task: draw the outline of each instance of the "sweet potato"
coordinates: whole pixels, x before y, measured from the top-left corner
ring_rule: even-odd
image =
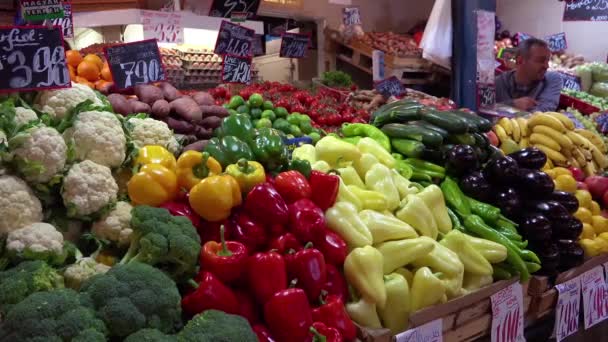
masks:
[[[170,129],[171,128],[175,133],[182,134],[189,134],[195,132],[196,126],[186,121],[178,119],[172,117],[168,117],[167,119],[167,123]]]
[[[174,134],[175,137],[180,144],[181,145],[188,145],[195,142],[199,140],[196,136],[191,134],[187,135],[178,134]]]
[[[203,151],[209,142],[209,140],[200,140],[196,142],[188,145],[183,148],[183,152],[190,150],[193,150],[201,152]]]
[[[119,94],[111,94],[107,97],[115,113],[121,114],[123,115],[127,115],[131,113],[131,105],[129,102],[123,95]]]
[[[192,98],[184,96],[171,102],[170,104],[172,112],[178,115],[182,118],[192,123],[198,123],[203,119],[202,112],[199,106]]]
[[[208,116],[201,121],[200,125],[206,128],[210,129],[214,129],[220,126],[222,122],[222,119],[216,116]]]
[[[229,116],[229,113],[227,109],[221,106],[213,105],[201,105],[200,107],[202,111],[204,117],[210,116],[214,116],[222,118]]]
[[[134,87],[134,92],[138,99],[143,102],[152,105],[156,101],[164,98],[163,91],[159,88],[155,86],[151,85],[138,85]]]
[[[151,106],[146,103],[140,101],[134,100],[129,100],[129,103],[131,107],[131,113],[147,113],[147,114],[151,113]]]
[[[176,88],[171,84],[167,82],[161,82],[159,86],[162,92],[165,99],[169,102],[170,102],[177,99],[181,97],[182,95],[177,88]]]
[[[151,114],[156,118],[160,118],[168,116],[171,110],[171,107],[167,101],[162,99],[154,102],[151,109]]]
[[[208,106],[214,105],[215,102],[213,97],[208,93],[206,92],[197,92],[192,95],[192,98],[200,105],[210,105]]]
[[[213,130],[200,126],[196,126],[195,135],[200,139],[210,139],[213,135]]]

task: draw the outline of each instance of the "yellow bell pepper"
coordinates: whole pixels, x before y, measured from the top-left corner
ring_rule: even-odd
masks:
[[[376,244],[391,240],[398,240],[418,237],[418,235],[414,229],[406,223],[393,216],[371,210],[364,210],[359,212],[359,216],[371,232],[373,239],[373,244]]]
[[[454,230],[445,235],[439,243],[457,254],[461,262],[463,263],[465,272],[482,276],[491,276],[493,272],[492,265],[485,259],[481,253],[474,248],[460,231]]]
[[[401,274],[406,280],[407,281],[409,286],[411,287],[412,281],[413,281],[414,273],[408,269],[403,267],[397,269],[393,272],[396,273]]]
[[[608,243],[603,239],[599,237],[594,238],[596,239],[583,239],[578,242],[584,251],[586,257],[593,257],[599,255],[599,254],[608,252]]]
[[[430,254],[434,249],[437,244],[433,239],[426,237],[421,237],[413,239],[406,239],[394,241],[387,241],[376,246],[377,250],[382,254],[383,260],[383,265],[382,265],[384,274],[388,274],[399,268],[407,265],[414,261]]]
[[[388,204],[385,196],[381,193],[376,191],[370,190],[365,190],[354,185],[350,185],[346,188],[358,198],[361,204],[361,209],[368,209],[378,211],[383,211],[388,209]]]
[[[340,183],[339,187],[338,196],[336,202],[345,202],[353,204],[356,208],[357,211],[360,211],[362,207],[362,204],[358,197],[353,193],[349,190],[342,178],[340,176]]]
[[[241,191],[245,194],[249,192],[255,185],[266,182],[266,178],[264,168],[261,164],[255,161],[248,161],[244,159],[240,159],[237,164],[231,164],[226,167],[226,173],[230,175],[236,179],[240,187]]]
[[[440,279],[427,267],[421,267],[415,272],[411,287],[410,295],[411,301],[411,312],[414,312],[418,310],[435,304],[441,301],[445,294],[446,290]]]
[[[413,265],[417,267],[422,267],[426,266],[431,268],[433,271],[442,273],[446,276],[453,276],[464,273],[464,266],[458,255],[446,247],[436,241],[432,240],[435,246],[431,252],[413,261]]]
[[[222,168],[218,161],[212,157],[207,153],[203,153],[193,150],[189,150],[180,155],[177,161],[177,173],[178,183],[180,187],[189,190],[197,184],[203,179],[209,176],[219,174],[222,172]]]
[[[357,209],[354,204],[347,202],[337,202],[325,212],[325,216],[328,228],[341,236],[350,248],[363,247],[372,244],[373,240],[371,232],[359,217],[358,214]]]
[[[364,297],[380,307],[384,307],[387,298],[386,291],[384,284],[382,268],[383,260],[383,256],[378,250],[371,246],[356,248],[351,251],[346,258],[344,264],[344,273],[347,281]]]
[[[355,169],[351,166],[346,167],[338,169],[340,176],[346,185],[352,185],[357,186],[361,188],[365,188],[365,185]]]
[[[369,169],[365,176],[365,183],[368,189],[376,191],[384,195],[386,199],[388,207],[388,210],[393,211],[400,205],[400,195],[394,183],[390,169],[382,164],[376,164]]]
[[[416,195],[422,199],[427,206],[431,211],[437,225],[438,231],[444,234],[448,234],[452,229],[452,222],[448,214],[442,190],[437,185],[433,184],[423,188],[425,189]]]
[[[396,163],[394,157],[376,141],[368,137],[363,137],[357,144],[357,146],[362,153],[368,153],[372,154],[383,164],[389,168],[393,168]]]
[[[387,297],[386,304],[382,307],[378,307],[378,311],[379,315],[382,320],[384,327],[390,329],[392,334],[397,334],[406,330],[408,323],[411,302],[410,295],[409,286],[405,278],[401,274],[393,273],[384,277],[384,284],[386,289]]]
[[[177,178],[174,172],[159,164],[146,164],[139,169],[139,172],[132,176],[127,185],[129,197],[135,205],[144,205],[157,206],[174,199],[178,192],[178,185]]]
[[[378,329],[382,328],[382,326],[379,318],[377,312],[376,304],[367,299],[363,297],[356,302],[346,304],[346,310],[351,319],[358,324],[365,327],[374,329]]]
[[[240,205],[242,201],[242,195],[237,181],[232,176],[226,175],[214,175],[204,179],[191,189],[189,195],[189,202],[194,211],[204,219],[208,221],[215,222],[221,221],[229,217],[233,207]]]
[[[174,155],[165,148],[161,146],[155,145],[146,145],[138,150],[137,156],[133,162],[135,172],[142,166],[148,164],[159,164],[174,172],[176,171],[176,160]]]
[[[341,140],[333,136],[328,135],[317,142],[315,146],[316,156],[315,154],[317,160],[324,160],[333,167],[337,167],[342,162],[350,162],[360,159],[361,153],[357,147],[347,142]]]
[[[378,160],[374,155],[367,153],[363,153],[361,157],[353,162],[353,166],[357,172],[361,179],[365,179],[365,177],[369,169],[380,162]]]
[[[396,217],[412,226],[420,235],[429,237],[433,239],[437,239],[438,233],[438,228],[431,210],[421,198],[416,195],[409,195],[401,202],[406,204],[396,212]]]
[[[599,235],[599,234],[603,233],[608,232],[608,219],[607,219],[602,216],[596,215],[598,216],[592,216],[591,218],[591,222],[590,222],[594,229],[595,233]]]

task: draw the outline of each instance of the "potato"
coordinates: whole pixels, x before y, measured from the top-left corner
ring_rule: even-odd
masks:
[[[134,87],[134,92],[138,99],[143,102],[152,105],[156,101],[164,98],[163,93],[161,89],[155,86],[151,85],[138,85]]]
[[[157,117],[155,118],[160,118],[168,116],[171,110],[171,107],[167,101],[162,99],[154,102],[152,106],[151,111],[152,116]]]
[[[229,113],[227,109],[221,106],[213,105],[210,106],[206,105],[201,105],[200,107],[203,113],[203,117],[210,116],[216,116],[221,118],[229,116]]]
[[[127,115],[131,113],[131,105],[129,101],[122,95],[118,94],[111,94],[107,97],[115,113],[117,113],[123,115]]]
[[[170,102],[177,99],[181,97],[182,95],[177,88],[176,88],[171,84],[167,82],[161,82],[159,86],[162,92],[165,99]]]
[[[139,101],[135,100],[131,101],[130,99],[129,103],[131,106],[131,113],[144,113],[148,114],[151,113],[151,106],[146,103]]]
[[[214,99],[209,93],[205,92],[197,92],[192,95],[192,97],[200,106],[206,105],[210,106],[215,104],[215,100]]]
[[[203,151],[209,142],[209,140],[200,140],[196,142],[188,145],[183,148],[183,152],[190,150],[193,150],[201,152]]]
[[[172,117],[168,117],[167,119],[167,123],[170,129],[171,128],[175,133],[182,134],[189,134],[195,132],[196,126],[186,121],[179,119],[174,118]]]
[[[208,116],[201,121],[200,125],[206,128],[213,129],[214,129],[220,126],[222,122],[222,119],[218,117],[214,116]]]
[[[182,118],[192,123],[198,123],[203,119],[202,112],[199,106],[192,98],[184,96],[171,102],[170,104],[172,112],[178,115]]]
[[[213,130],[200,126],[196,126],[195,135],[200,139],[209,139],[213,137]]]

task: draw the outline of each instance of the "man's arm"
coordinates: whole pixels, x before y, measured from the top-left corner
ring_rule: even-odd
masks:
[[[557,110],[559,103],[560,94],[562,89],[562,80],[560,76],[556,73],[548,72],[545,79],[545,85],[543,89],[540,94],[536,97],[537,105],[531,111],[539,111],[544,112]]]
[[[509,97],[508,84],[508,78],[507,76],[508,72],[504,72],[496,78],[495,82],[496,96],[496,103],[511,106],[513,105],[513,99]]]

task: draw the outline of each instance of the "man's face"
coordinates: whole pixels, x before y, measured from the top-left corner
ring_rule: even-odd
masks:
[[[551,56],[550,50],[546,47],[535,45],[531,47],[531,48],[528,56],[522,56],[518,57],[518,67],[527,75],[529,75],[532,80],[538,81],[543,79],[548,68],[548,64],[550,60]]]

